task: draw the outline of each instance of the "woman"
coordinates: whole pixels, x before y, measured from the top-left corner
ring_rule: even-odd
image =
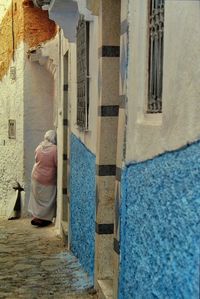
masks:
[[[57,157],[56,134],[54,130],[50,130],[45,133],[44,140],[35,150],[35,163],[33,167],[31,179],[31,190],[29,206],[28,210],[34,217],[31,222],[32,225],[40,226],[40,227],[48,225],[52,223],[52,221],[56,214],[56,189],[57,167]]]

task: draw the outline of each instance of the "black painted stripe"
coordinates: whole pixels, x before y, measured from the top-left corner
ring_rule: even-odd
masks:
[[[121,180],[121,168],[117,167],[116,168],[116,180],[120,182]]]
[[[104,45],[100,48],[99,49],[99,57],[119,57],[120,55],[120,46],[108,46]]]
[[[68,119],[63,119],[63,126],[68,126]]]
[[[113,234],[114,230],[114,224],[101,224],[95,223],[95,230],[97,234]]]
[[[96,165],[96,174],[100,176],[115,176],[116,174],[116,165]]]
[[[63,160],[66,161],[67,161],[67,154],[63,154]]]
[[[120,32],[122,36],[123,34],[128,32],[128,23],[127,19],[126,19],[122,21],[121,24],[121,29]]]
[[[119,106],[117,105],[112,105],[108,106],[99,106],[98,109],[98,115],[102,117],[114,117],[118,116],[119,112]]]
[[[66,196],[67,192],[67,188],[63,188],[62,192],[63,190],[63,194],[65,194]]]
[[[64,84],[63,86],[63,90],[66,91],[68,91],[68,84]]]
[[[115,238],[114,237],[113,248],[114,250],[119,256],[120,252],[120,242]]]
[[[119,100],[119,107],[122,109],[124,109],[126,105],[127,100],[127,96],[125,95],[120,95]]]

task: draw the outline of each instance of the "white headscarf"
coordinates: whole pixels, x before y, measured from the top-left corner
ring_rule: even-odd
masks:
[[[45,148],[51,146],[53,145],[51,144],[55,144],[57,143],[56,136],[56,132],[54,130],[50,130],[46,132],[44,136],[44,140],[41,144],[43,148]]]
[[[51,143],[56,144],[56,132],[54,130],[50,130],[46,132],[44,136],[44,140],[46,140],[50,142]]]

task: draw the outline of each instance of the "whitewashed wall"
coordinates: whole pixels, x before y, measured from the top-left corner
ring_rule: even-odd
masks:
[[[24,167],[23,158],[23,118],[24,110],[23,101],[24,93],[23,95],[24,75],[24,47],[23,43],[21,43],[15,54],[15,63],[11,65],[16,67],[16,80],[11,80],[9,72],[0,83],[0,216],[6,215],[7,208],[9,204],[14,191],[12,189],[13,183],[17,180],[22,186],[24,182],[23,177],[24,173],[23,172]],[[16,139],[8,139],[8,120],[12,119],[16,120]]]
[[[58,74],[57,70],[59,50],[58,35],[54,39],[42,44],[42,53],[39,61],[33,63],[27,57],[28,47],[21,43],[16,51],[14,67],[16,65],[16,80],[11,81],[9,72],[0,83],[0,215],[6,215],[6,211],[8,210],[9,204],[16,192],[11,189],[15,180],[19,181],[25,188],[25,206],[23,212],[26,213],[30,192],[30,181],[31,173],[34,161],[34,151],[36,147],[43,139],[44,133],[49,129],[57,128],[57,116],[58,86],[54,83],[58,81]],[[17,127],[17,140],[8,138],[8,119],[16,119]],[[11,0],[1,0],[0,7],[0,22],[11,5]]]
[[[126,161],[139,160],[145,160],[165,151],[175,149],[195,140],[200,137],[200,40],[200,5],[199,1],[183,1],[179,0],[169,1],[165,1],[164,64],[163,91],[163,114],[146,115],[145,111],[147,100],[147,96],[148,74],[147,70],[148,64],[148,47],[147,28],[148,24],[147,15],[147,5],[148,1],[134,0],[136,1],[129,1],[129,48],[127,93],[128,97],[127,116],[128,120],[127,125]]]
[[[11,4],[11,0],[1,0],[0,3],[0,22],[1,22],[7,10]]]

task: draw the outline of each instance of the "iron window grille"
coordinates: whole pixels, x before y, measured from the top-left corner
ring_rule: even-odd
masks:
[[[77,124],[80,129],[84,131],[88,129],[89,103],[89,22],[85,21],[83,17],[81,17],[78,24],[77,31]]]
[[[148,100],[148,104],[147,113],[162,113],[162,100],[163,78],[163,63],[164,41],[164,12],[165,0],[150,0],[149,17],[149,77]]]

